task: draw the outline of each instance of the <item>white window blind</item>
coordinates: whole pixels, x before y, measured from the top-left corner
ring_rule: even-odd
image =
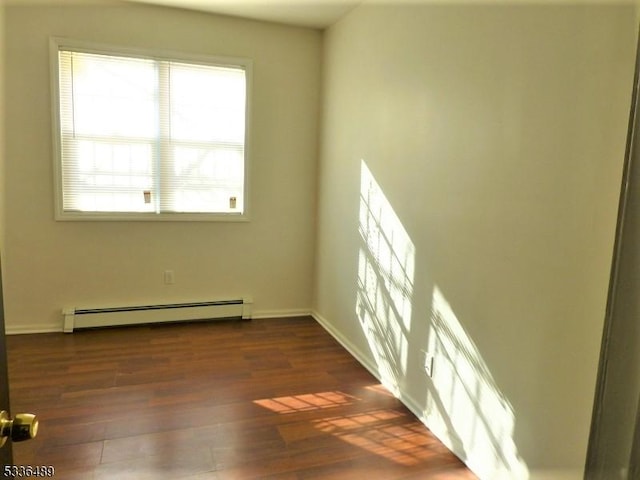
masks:
[[[242,215],[245,207],[245,149],[247,82],[244,66],[214,65],[181,61],[96,53],[58,48],[60,149],[59,166],[63,213],[136,213],[145,215],[182,213]]]

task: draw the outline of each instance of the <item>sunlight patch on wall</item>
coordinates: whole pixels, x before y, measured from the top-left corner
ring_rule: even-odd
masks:
[[[530,478],[528,468],[518,453],[513,437],[515,422],[514,410],[495,382],[479,351],[460,323],[453,310],[437,286],[433,289],[431,324],[428,340],[428,351],[434,355],[435,361],[432,378],[434,389],[427,399],[427,412],[438,412],[442,423],[432,429],[448,436],[448,443],[459,446],[465,454],[467,464],[484,478],[517,480]]]
[[[408,356],[408,345],[407,336],[411,321],[415,257],[415,247],[405,229],[364,160],[361,163],[361,175],[359,229],[361,243],[358,268],[358,288],[356,304],[356,312],[376,362],[380,377],[385,386],[395,393],[399,391],[398,382],[406,372]]]

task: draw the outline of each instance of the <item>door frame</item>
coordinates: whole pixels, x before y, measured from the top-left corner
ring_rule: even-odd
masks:
[[[640,340],[631,349],[619,347],[621,338],[632,322],[638,323],[637,316],[631,315],[626,304],[632,297],[637,297],[637,289],[627,288],[637,283],[640,288],[640,273],[633,270],[635,263],[627,260],[640,256],[640,239],[636,208],[635,204],[640,204],[640,157],[640,135],[640,33],[637,42],[633,86],[619,204],[614,246],[596,386],[584,476],[585,480],[608,480],[614,478],[640,478],[629,473],[640,471],[640,452],[636,452],[640,444],[640,417],[638,387],[630,388],[616,376],[615,366],[610,365],[613,360],[619,361],[621,355],[628,355],[635,350],[640,350]],[[623,464],[611,464],[606,453],[608,448],[618,448],[620,445],[611,445],[612,440],[626,440],[620,432],[611,433],[608,427],[611,399],[620,391],[626,391],[621,395],[635,395],[627,401],[632,403],[636,413],[635,428],[629,439],[630,457],[625,459]]]
[[[0,410],[5,410],[10,413],[9,386],[6,340],[5,331],[4,303],[3,298],[2,269],[0,261]],[[0,449],[0,467],[2,467],[2,471],[0,471],[0,477],[4,477],[4,466],[9,465],[13,465],[13,461],[12,442],[8,441]]]

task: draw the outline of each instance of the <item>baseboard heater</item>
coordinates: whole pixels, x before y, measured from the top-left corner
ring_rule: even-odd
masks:
[[[251,319],[252,300],[248,296],[236,299],[182,303],[146,305],[136,305],[100,308],[71,308],[63,310],[64,322],[63,330],[67,334],[79,329],[159,323],[223,319]]]

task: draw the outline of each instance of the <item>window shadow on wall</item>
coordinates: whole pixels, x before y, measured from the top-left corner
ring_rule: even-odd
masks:
[[[433,354],[434,362],[426,403],[426,412],[436,410],[446,424],[451,443],[461,442],[466,452],[470,466],[486,472],[493,478],[528,479],[529,473],[528,468],[520,456],[513,438],[515,423],[514,409],[496,383],[479,350],[465,330],[439,288],[435,286],[433,290],[431,316],[426,350]]]
[[[478,349],[463,327],[440,289],[435,285],[430,297],[431,309],[426,340],[424,340],[424,326],[411,324],[418,321],[413,312],[416,262],[416,247],[368,166],[363,160],[361,166],[359,229],[360,239],[356,313],[382,383],[397,396],[402,396],[406,390],[411,359],[424,358],[427,353],[434,359],[430,378],[425,371],[426,397],[420,407],[428,424],[460,456],[482,477],[491,478],[528,479],[528,468],[519,455],[513,437],[515,421],[514,411],[508,400],[498,387]]]

